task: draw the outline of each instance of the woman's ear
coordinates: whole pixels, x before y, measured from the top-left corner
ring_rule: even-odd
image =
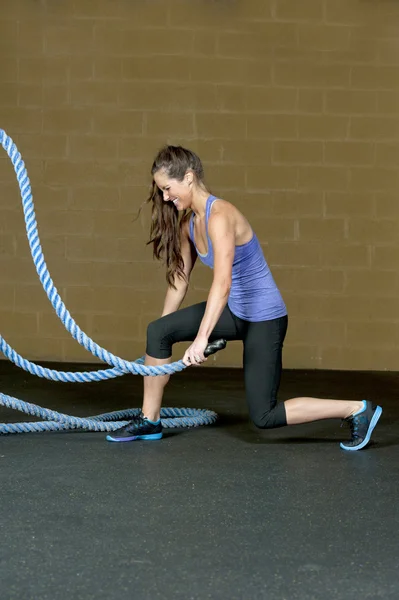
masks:
[[[189,186],[192,185],[193,181],[193,172],[191,171],[187,171],[185,177],[186,181]]]

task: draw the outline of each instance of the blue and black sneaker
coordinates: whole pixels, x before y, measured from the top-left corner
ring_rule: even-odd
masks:
[[[133,418],[127,425],[107,435],[106,440],[113,442],[128,442],[136,440],[157,440],[162,438],[162,427],[161,420],[154,422],[148,419],[141,413]]]
[[[346,442],[340,443],[340,447],[345,450],[352,451],[356,451],[365,447],[369,442],[373,431],[382,413],[382,408],[373,404],[369,401],[363,400],[363,408],[354,414],[343,420],[349,423],[351,434],[351,439]]]

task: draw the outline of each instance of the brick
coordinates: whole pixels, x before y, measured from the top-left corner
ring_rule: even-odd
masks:
[[[357,218],[356,220],[350,219],[348,221],[348,238],[351,242],[369,244],[396,244],[399,240],[399,224],[389,219],[376,220],[372,219],[361,219]]]
[[[190,63],[189,72],[189,79],[194,82],[199,83],[211,83],[220,84],[224,83],[233,84],[238,84],[242,85],[244,79],[247,75],[244,72],[244,66],[247,67],[248,74],[251,74],[250,67],[250,62],[258,63],[255,61],[244,61],[233,58],[217,57],[206,57],[197,57],[194,62]],[[262,72],[264,81],[271,82],[271,70],[268,65]],[[248,83],[247,79],[244,80]],[[260,76],[258,71],[258,77]]]
[[[217,188],[225,186],[236,188],[238,187],[243,188],[245,185],[245,169],[238,169],[233,165],[220,164],[216,165],[207,165],[206,169],[207,179],[209,181]]]
[[[384,190],[388,192],[393,192],[398,189],[399,181],[399,172],[395,169],[374,168],[372,169],[351,167],[350,176],[349,189],[352,191],[380,191]]]
[[[227,10],[223,6],[219,6],[215,3],[205,5],[197,0],[193,0],[193,2],[188,3],[179,1],[168,4],[168,26],[185,29],[192,28],[195,22],[195,28],[200,30],[204,29],[209,31],[228,29],[234,29],[235,19],[235,12]]]
[[[61,360],[70,362],[85,363],[89,362],[95,364],[97,363],[102,365],[102,368],[108,368],[101,360],[97,358],[90,352],[80,345],[79,345],[77,341],[70,337],[63,339],[59,340],[61,343]],[[110,350],[109,346],[113,343],[111,339],[107,346],[107,350]]]
[[[327,113],[352,115],[369,114],[373,114],[377,112],[377,92],[371,91],[361,91],[344,89],[346,90],[327,90],[325,93],[325,105]]]
[[[297,120],[298,134],[300,139],[337,140],[343,140],[347,139],[347,134],[349,127],[349,117],[343,116],[311,115],[298,115]]]
[[[305,166],[298,167],[299,173],[298,185],[300,189],[319,190],[346,190],[348,187],[348,176],[347,169],[339,167]]]
[[[369,248],[361,244],[324,244],[321,248],[321,264],[326,267],[366,267],[370,266],[370,255]]]
[[[118,89],[106,82],[92,81],[82,82],[75,82],[71,87],[70,92],[71,102],[74,106],[97,105],[112,106],[116,107],[118,104]]]
[[[35,23],[30,20],[23,20],[21,19],[18,24],[18,49],[19,55],[26,56],[44,56],[46,49],[47,51],[45,34],[46,32],[46,27],[42,24]]]
[[[43,100],[43,87],[41,83],[37,84],[21,84],[19,87],[18,99],[17,104],[22,108],[42,108]]]
[[[391,270],[361,269],[363,270],[353,270],[347,274],[346,278],[345,289],[345,294],[364,294],[368,296],[397,296],[399,289],[399,277],[397,271]],[[384,303],[384,316],[386,307]],[[376,314],[381,312],[379,309]]]
[[[378,16],[378,6],[370,4],[361,6],[355,3],[349,3],[344,0],[325,0],[325,18],[328,23],[340,23],[348,25],[354,25],[358,26],[364,23],[375,23]]]
[[[295,110],[297,94],[296,90],[289,88],[276,88],[260,86],[250,86],[246,88],[246,106],[249,112],[273,113],[294,112]]]
[[[2,334],[4,337],[10,343],[12,338],[16,338],[24,336],[36,335],[38,332],[37,314],[32,311],[28,312],[11,312],[11,310],[3,309],[5,310],[0,310],[0,318],[2,325]]]
[[[372,259],[372,266],[378,269],[397,269],[398,262],[399,258],[399,247],[396,245],[392,246],[375,246]]]
[[[399,87],[399,66],[376,66],[372,65],[362,66],[353,66],[351,70],[351,86],[356,89],[369,90],[397,90]]]
[[[314,89],[298,89],[297,92],[297,105],[296,103],[297,112],[310,113],[319,113],[323,112],[323,91]]]
[[[241,22],[241,20],[259,22],[263,22],[271,20],[272,16],[273,4],[273,0],[263,0],[261,3],[257,0],[247,0],[244,5],[239,3],[236,7],[237,12],[233,14],[235,18]]]
[[[274,64],[274,82],[278,85],[285,86],[306,87],[321,88],[319,87],[332,88],[341,88],[349,86],[350,80],[350,67],[346,65],[322,65],[302,63],[285,63],[282,62]]]
[[[143,126],[144,122],[143,113],[139,111],[129,110],[122,110],[116,111],[110,108],[102,107],[96,107],[91,111],[93,122],[93,132],[103,135],[113,135],[117,136],[124,135],[141,135],[143,132]]]
[[[270,240],[277,240],[281,241],[283,240],[294,241],[295,237],[295,223],[293,219],[271,217],[263,218],[259,217],[254,223],[254,230],[256,230],[258,239],[262,243],[267,242]]]
[[[214,31],[194,30],[193,33],[193,54],[196,56],[215,56],[216,54],[218,34]]]
[[[15,235],[11,233],[0,233],[0,253],[3,257],[10,256],[14,256],[16,253],[16,244]]]
[[[42,92],[42,99],[43,107],[57,108],[64,107],[70,103],[70,94],[69,87],[65,85],[50,85],[44,84]]]
[[[196,113],[195,118],[196,130],[198,138],[206,138],[211,139],[215,138],[230,139],[244,139],[246,134],[246,125],[245,120],[240,114],[218,114]]]
[[[33,200],[35,203],[36,209],[38,213],[38,221],[40,218],[40,211],[53,210],[66,210],[69,206],[69,189],[66,187],[52,187],[44,185],[45,184],[39,185],[34,184],[33,189]]]
[[[262,34],[256,32],[246,33],[220,32],[217,39],[217,55],[224,57],[245,58],[254,58],[258,56],[266,56],[270,51],[270,45],[272,44],[272,40],[267,34],[271,25],[276,25],[274,24],[268,24],[264,26],[267,31]]]
[[[330,344],[345,345],[346,331],[345,323],[340,323],[336,321],[323,321],[315,319],[308,319],[294,318],[290,320],[290,342],[294,344],[303,342],[305,339],[309,345],[323,344],[326,339],[328,339]]]
[[[323,19],[323,3],[318,0],[304,0],[299,4],[290,0],[277,0],[275,4],[274,14],[277,19],[285,19],[295,21],[305,20],[320,21]]]
[[[19,87],[17,83],[9,83],[5,85],[2,85],[0,97],[0,107],[12,107],[18,105],[19,91]]]
[[[2,79],[2,83],[5,84],[19,81],[18,80],[18,63],[16,58],[10,57],[5,57],[1,56],[0,59],[0,71]]]
[[[36,84],[40,81],[47,82],[51,82],[51,84],[65,84],[68,82],[69,66],[69,59],[66,57],[46,57],[42,58],[36,57],[21,57],[19,60],[19,81]]]
[[[96,214],[92,216],[93,228],[93,236],[108,236],[110,235],[119,237],[123,237],[127,235],[132,235],[134,225],[132,215],[129,213],[124,213],[119,210],[114,212],[104,211],[100,211]]]
[[[146,134],[152,136],[165,136],[169,135],[180,136],[186,136],[190,137],[194,136],[194,115],[190,113],[170,112],[150,112],[146,114]]]
[[[294,291],[298,292],[302,292],[322,294],[340,294],[344,291],[345,279],[345,273],[343,269],[318,269],[298,268],[296,271]]]
[[[375,143],[375,162],[377,166],[386,167],[396,167],[399,163],[399,142],[395,143]]]
[[[396,334],[396,327],[393,327],[391,323],[373,322],[361,322],[357,323],[347,323],[347,340],[349,345],[358,345],[368,347],[374,346],[379,347],[394,347],[397,341]]]
[[[25,108],[16,107],[12,108],[8,108],[3,119],[2,125],[6,131],[12,132],[12,135],[15,136],[15,133],[26,133],[37,134],[42,132],[42,116],[40,112],[38,113],[37,109],[31,108]]]
[[[45,112],[43,118],[43,131],[47,133],[70,133],[74,132],[78,133],[86,133],[91,130],[92,116],[92,112],[89,108],[85,109],[70,109],[65,108],[61,109],[50,109]]]
[[[350,41],[350,29],[346,26],[339,26],[309,22],[307,23],[298,23],[298,41],[299,49],[300,47],[324,51],[344,50],[349,49]]]
[[[298,137],[298,118],[294,115],[279,115],[247,114],[247,135],[249,139],[262,139],[293,140]]]
[[[389,195],[385,192],[381,193],[377,192],[374,196],[375,208],[375,216],[378,218],[383,218],[390,217],[395,219],[399,217],[399,205],[396,193]]]
[[[121,85],[122,73],[122,58],[108,55],[103,56],[96,54],[93,60],[93,80],[104,80],[109,82],[118,81]]]
[[[374,162],[374,145],[369,142],[363,142],[359,143],[346,141],[347,142],[337,142],[329,141],[325,143],[324,152],[324,163],[332,165],[372,165]]]
[[[284,190],[296,189],[298,181],[298,172],[297,168],[273,165],[269,166],[265,165],[266,166],[246,166],[247,180],[246,185],[248,189],[256,190],[271,190],[273,189]]]
[[[15,50],[17,42],[18,28],[18,24],[17,20],[5,19],[3,14],[0,18],[0,55],[3,57],[13,57],[15,53]]]
[[[223,112],[233,111],[231,112],[245,111],[247,107],[247,92],[245,87],[237,85],[233,86],[227,85],[220,85],[216,87],[216,105],[217,109]]]
[[[20,134],[18,137],[18,144],[24,159],[31,158],[62,158],[66,157],[67,147],[67,135],[61,135],[44,134],[38,135],[28,135]]]
[[[118,154],[118,140],[115,138],[110,138],[107,136],[91,136],[73,135],[69,135],[69,156],[76,160],[78,157],[86,160],[95,159],[103,159],[112,160],[117,158]]]
[[[342,242],[344,239],[344,219],[326,218],[322,219],[302,218],[299,221],[299,240],[308,242],[311,241],[317,241],[329,243],[330,242]]]
[[[296,216],[316,216],[321,217],[323,214],[323,192],[302,192],[298,190],[283,192],[273,190],[272,204],[271,209],[273,214],[277,215]]]
[[[151,80],[167,82],[178,81],[188,81],[190,78],[190,74],[193,69],[192,62],[185,56],[171,56],[163,55],[161,56],[151,56],[129,57],[123,58],[122,63],[122,77],[126,80],[135,80],[140,81]]]
[[[373,195],[371,194],[347,192],[336,192],[328,191],[325,196],[325,216],[358,217],[372,216],[373,210]]]
[[[287,266],[298,267],[313,266],[315,267],[320,265],[320,252],[318,244],[310,244],[294,242],[288,243],[281,243],[272,241],[269,245],[267,254],[268,258],[267,259],[270,265]]]
[[[395,91],[377,91],[378,102],[378,111],[382,114],[395,114],[399,114],[399,92]]]
[[[244,139],[242,140],[219,140],[217,143],[221,151],[221,157],[224,162],[245,165],[253,165],[258,164],[262,165],[271,163],[272,151],[272,142],[265,140],[250,140]]]
[[[139,317],[134,315],[129,316],[125,315],[121,316],[117,314],[111,315],[100,315],[92,314],[92,326],[93,336],[100,341],[111,337],[119,339],[135,337],[137,335],[139,328]]]
[[[315,164],[322,163],[323,159],[323,146],[321,142],[288,141],[273,141],[273,162],[276,164],[282,163],[289,164]]]
[[[2,285],[2,292],[0,295],[0,309],[10,310],[14,313],[15,307],[15,289],[14,285]]]

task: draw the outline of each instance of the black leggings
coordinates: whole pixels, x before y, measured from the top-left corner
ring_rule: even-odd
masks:
[[[260,428],[272,428],[281,427],[287,425],[284,403],[277,404],[277,395],[280,383],[282,367],[282,349],[288,322],[287,316],[267,321],[255,322],[245,321],[234,315],[226,305],[209,339],[211,341],[222,338],[228,341],[242,340],[244,349],[243,356],[244,373],[246,394],[250,417],[256,426]],[[169,358],[172,353],[171,349],[174,342],[193,341],[197,335],[206,307],[206,301],[177,311],[150,323],[147,330],[147,346],[146,351],[149,356],[161,359]]]

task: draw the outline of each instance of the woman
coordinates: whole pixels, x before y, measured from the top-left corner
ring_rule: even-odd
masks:
[[[369,442],[371,434],[382,412],[382,408],[367,401],[332,400],[298,397],[276,404],[282,366],[282,350],[288,322],[286,307],[266,262],[259,242],[249,223],[234,205],[210,194],[205,185],[203,168],[198,155],[181,147],[167,146],[158,153],[152,166],[153,190],[149,199],[152,203],[151,240],[155,257],[166,262],[168,287],[161,318],[148,325],[145,365],[162,365],[170,362],[172,344],[182,341],[193,341],[182,358],[185,365],[199,365],[205,361],[204,351],[208,343],[219,338],[243,341],[245,387],[250,416],[258,428],[272,428],[332,418],[344,419],[350,424],[352,438],[340,446],[347,450],[359,450]],[[160,412],[164,388],[170,376],[144,377],[144,398],[141,414],[123,428],[107,436],[108,441],[132,441],[138,439],[160,439],[162,435]],[[190,275],[198,255],[203,263],[213,268],[213,281],[206,302],[178,310],[186,294]]]

